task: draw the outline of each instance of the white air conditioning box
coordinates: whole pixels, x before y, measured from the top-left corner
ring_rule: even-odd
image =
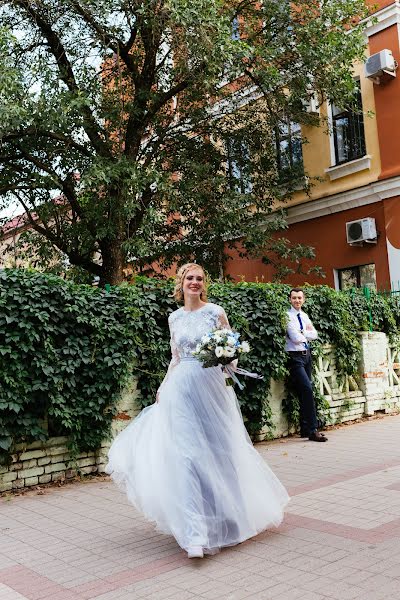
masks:
[[[364,66],[365,76],[376,83],[380,83],[380,78],[384,75],[391,77],[396,77],[396,72],[397,64],[390,49],[385,49],[370,56],[366,61]]]
[[[315,96],[311,96],[308,103],[306,107],[306,111],[310,113],[314,113],[319,114],[319,106],[317,98]]]
[[[318,114],[320,113],[320,109],[319,105],[318,100],[315,93],[310,93],[308,99],[303,101],[303,106],[305,111],[311,114]]]
[[[376,243],[377,239],[377,234],[375,220],[374,218],[365,218],[349,222],[346,223],[346,231],[347,241],[350,245],[355,244],[362,244],[363,242],[372,243]]]

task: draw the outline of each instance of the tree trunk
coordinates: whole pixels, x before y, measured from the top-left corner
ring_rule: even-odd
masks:
[[[223,253],[222,251],[219,255],[218,265],[219,269],[219,281],[223,282],[224,280],[225,275],[224,270],[224,262]]]
[[[103,287],[107,284],[114,285],[120,284],[123,280],[123,270],[125,266],[125,257],[122,249],[122,245],[119,240],[115,240],[102,247],[102,273],[100,279],[99,286]]]

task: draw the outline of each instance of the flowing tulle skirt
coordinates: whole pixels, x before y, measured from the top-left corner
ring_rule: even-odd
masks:
[[[223,373],[219,367],[204,369],[197,360],[183,360],[175,367],[162,387],[159,402],[145,409],[114,441],[110,450],[107,471],[125,490],[130,501],[150,520],[156,523],[157,529],[167,534],[172,534],[183,549],[200,545],[206,553],[213,553],[222,547],[237,544],[272,526],[278,526],[283,518],[283,510],[289,499],[286,490],[252,445],[244,426],[236,398],[232,388],[226,386]]]

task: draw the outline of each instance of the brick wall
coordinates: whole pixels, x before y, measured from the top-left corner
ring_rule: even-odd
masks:
[[[372,415],[378,411],[387,413],[400,410],[400,348],[395,348],[389,344],[385,334],[377,332],[361,333],[362,356],[358,376],[342,379],[336,370],[334,347],[327,346],[317,365],[317,377],[321,392],[329,403],[331,423],[337,423],[356,419],[366,415]],[[9,491],[71,478],[78,474],[104,473],[110,440],[105,440],[98,451],[80,454],[72,461],[67,446],[67,438],[51,438],[46,442],[35,442],[27,446],[21,445],[16,447],[10,466],[0,467],[0,492]],[[129,384],[122,392],[117,412],[112,425],[111,439],[125,427],[139,412],[136,380],[132,379]],[[272,381],[268,400],[272,409],[274,428],[273,435],[278,438],[289,434],[288,421],[282,411],[282,400],[285,394],[283,382]],[[266,432],[262,432],[260,439],[264,437]]]
[[[17,445],[12,456],[12,463],[8,466],[0,466],[0,492],[15,490],[75,477],[77,474],[83,475],[103,472],[107,461],[107,454],[111,441],[106,439],[96,452],[83,452],[72,461],[67,445],[68,439],[64,437],[50,438],[47,442],[34,442],[28,445],[21,444]],[[138,414],[139,410],[137,399],[138,393],[134,378],[123,391],[118,406],[118,411],[113,422],[111,436],[112,438],[120,431]]]
[[[67,445],[67,438],[63,437],[50,438],[47,442],[37,442],[27,445],[18,444],[12,457],[12,464],[8,467],[0,467],[0,491],[4,491],[38,485],[73,477],[79,472],[85,474],[97,472],[97,453],[80,453],[72,465]]]

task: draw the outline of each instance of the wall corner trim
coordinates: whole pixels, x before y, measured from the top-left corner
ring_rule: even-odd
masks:
[[[389,179],[374,182],[364,186],[335,194],[330,196],[317,199],[311,199],[288,208],[287,213],[287,223],[290,225],[295,223],[325,216],[382,201],[385,199],[400,196],[400,176]]]
[[[325,171],[331,180],[335,180],[352,174],[363,170],[370,169],[371,165],[371,155],[366,155],[362,157],[339,165],[338,165],[327,168]]]
[[[372,36],[394,25],[400,25],[400,1],[395,1],[394,3],[376,12],[364,20],[365,27],[364,34],[367,39]],[[375,22],[371,21],[375,19]]]

